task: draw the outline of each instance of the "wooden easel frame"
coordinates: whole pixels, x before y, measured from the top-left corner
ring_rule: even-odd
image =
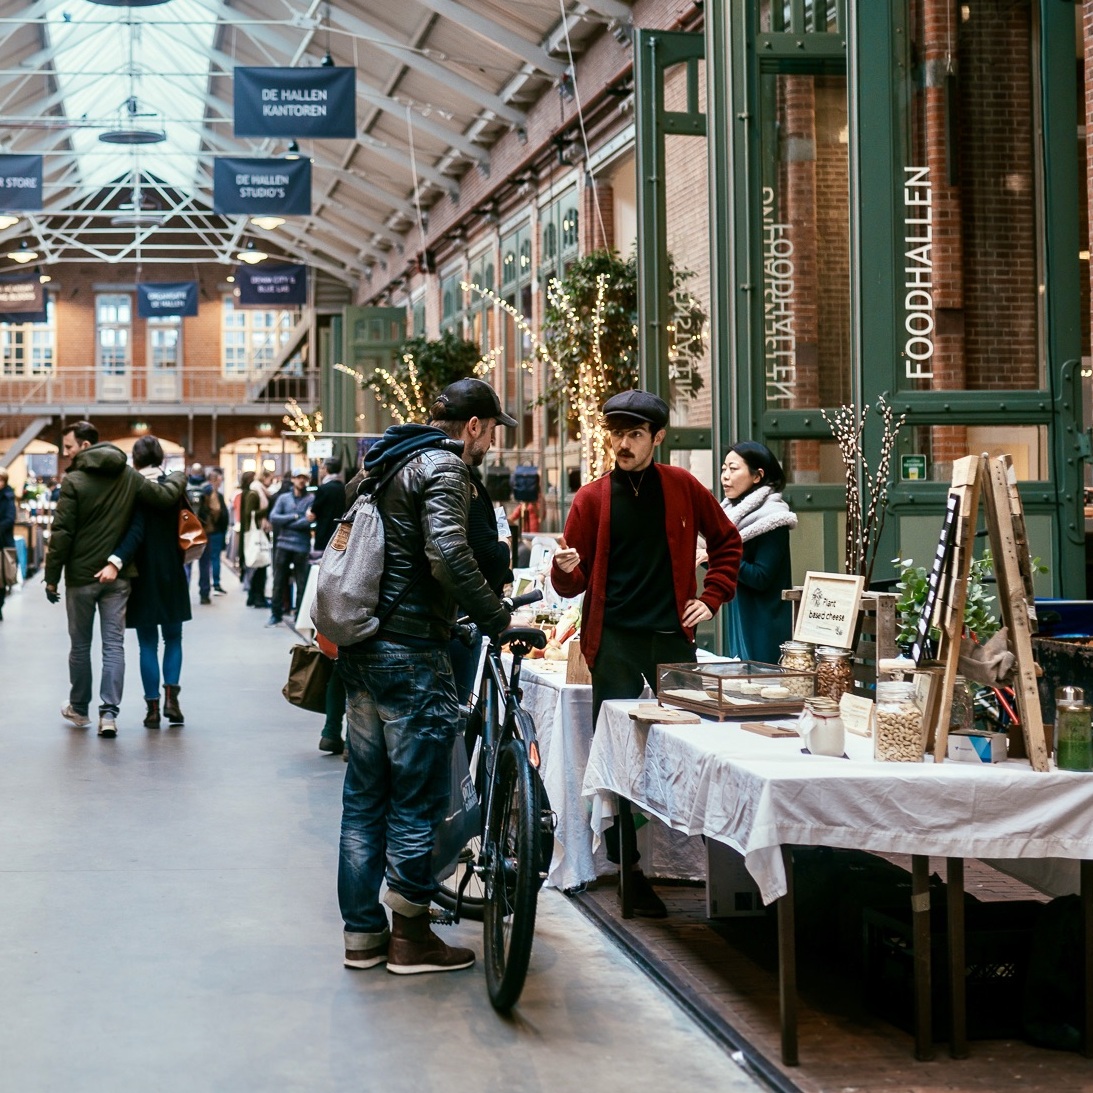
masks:
[[[1049,770],[1048,752],[1039,701],[1031,639],[1036,627],[1033,580],[1024,516],[1011,458],[1007,456],[966,456],[954,462],[951,492],[959,494],[960,501],[952,552],[941,578],[935,624],[942,634],[938,655],[942,677],[940,686],[934,687],[924,722],[934,728],[934,761],[943,762],[947,755],[948,715],[958,668],[968,580],[981,498],[984,506],[998,592],[998,604],[1003,625],[1008,628],[1010,651],[1015,655],[1014,686],[1020,724],[1009,729],[1009,754],[1014,757],[1027,756],[1034,771]]]

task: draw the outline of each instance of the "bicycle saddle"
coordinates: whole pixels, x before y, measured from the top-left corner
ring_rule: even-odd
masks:
[[[531,648],[542,649],[547,645],[548,640],[544,631],[534,627],[512,627],[502,632],[499,636],[498,640],[501,645],[509,644],[515,641],[525,644]]]

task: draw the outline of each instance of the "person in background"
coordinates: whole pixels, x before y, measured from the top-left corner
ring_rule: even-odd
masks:
[[[162,714],[172,726],[184,724],[184,717],[179,705],[183,624],[192,618],[188,583],[185,576],[183,557],[178,545],[178,512],[173,509],[154,509],[138,503],[130,527],[99,576],[100,583],[113,580],[124,566],[132,560],[137,568],[126,610],[126,627],[136,630],[140,654],[139,663],[146,705],[145,728],[157,730],[161,726],[160,683],[162,677],[164,696]],[[164,454],[160,442],[153,436],[143,436],[134,443],[132,452],[133,466],[149,481],[162,483],[165,479],[162,469]],[[159,638],[163,639],[162,676],[159,655]]]
[[[274,502],[269,519],[277,533],[273,554],[273,583],[270,600],[271,613],[266,626],[279,626],[283,617],[290,570],[296,587],[295,603],[298,607],[302,601],[307,579],[311,544],[310,519],[311,497],[307,489],[310,478],[310,469],[298,466],[291,473],[291,492],[280,494]]]
[[[792,607],[780,597],[783,590],[791,587],[790,532],[797,524],[797,518],[782,497],[786,478],[779,462],[769,449],[755,441],[740,441],[729,449],[720,476],[725,499],[721,505],[743,540],[743,555],[737,580],[737,595],[728,607],[728,653],[743,660],[778,663],[781,643],[792,637]]]
[[[114,445],[98,442],[98,431],[90,422],[80,421],[68,425],[62,437],[62,452],[71,462],[63,480],[61,496],[54,515],[45,567],[45,592],[50,603],[59,602],[58,583],[63,572],[70,644],[69,662],[70,698],[60,714],[78,729],[90,726],[88,711],[92,690],[91,646],[95,614],[99,614],[102,654],[98,734],[105,738],[117,737],[116,721],[124,685],[124,643],[125,615],[132,573],[123,569],[112,581],[99,581],[111,551],[124,536],[138,500],[176,514],[176,545],[177,549],[177,513],[186,478],[178,471],[162,482],[152,481],[127,464],[125,453]]]
[[[345,482],[341,472],[341,463],[335,459],[327,459],[322,462],[320,484],[311,499],[310,518],[315,523],[314,536],[314,550],[320,552],[324,551],[340,518],[346,510],[345,501]]]
[[[15,549],[14,527],[16,519],[16,508],[14,491],[9,484],[9,475],[6,468],[0,467],[0,553],[6,548]],[[0,574],[0,621],[3,621],[3,607],[6,596],[6,585],[2,574]]]
[[[273,478],[273,471],[265,468],[258,477],[253,471],[246,471],[241,478],[240,535],[240,571],[245,573],[248,590],[247,606],[261,608],[269,607],[270,603],[265,594],[267,566],[256,567],[251,559],[245,558],[246,534],[253,524],[264,530],[269,530],[268,514],[270,504],[268,490]]]
[[[199,562],[199,594],[202,605],[211,603],[210,594],[225,595],[224,590],[221,586],[221,561],[229,520],[228,508],[221,490],[223,476],[220,468],[211,468],[208,473],[208,480],[202,491],[201,499],[196,511],[207,536],[207,544]]]
[[[580,642],[592,679],[593,725],[606,699],[639,698],[646,683],[656,692],[658,663],[695,663],[694,629],[734,596],[741,551],[741,539],[707,488],[684,469],[654,462],[654,449],[663,440],[669,419],[668,404],[652,393],[633,389],[608,398],[602,409],[616,463],[614,471],[582,487],[575,496],[551,568],[550,580],[557,593],[568,598],[584,593]],[[634,871],[634,913],[647,917],[666,917],[666,908],[643,873]],[[698,534],[705,536],[710,561],[701,595],[697,591],[695,560]],[[609,861],[621,862],[619,821],[605,833]]]

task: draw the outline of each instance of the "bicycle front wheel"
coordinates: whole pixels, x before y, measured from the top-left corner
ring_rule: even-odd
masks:
[[[494,795],[486,840],[486,886],[484,916],[485,971],[490,1000],[495,1009],[503,1012],[511,1009],[519,998],[526,978],[532,946],[538,889],[537,825],[539,816],[538,794],[524,746],[519,740],[508,739],[498,754]]]

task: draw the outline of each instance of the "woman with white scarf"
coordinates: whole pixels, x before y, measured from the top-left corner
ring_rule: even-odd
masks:
[[[767,663],[778,663],[781,643],[791,638],[792,618],[790,604],[781,599],[782,590],[792,586],[789,533],[797,524],[797,518],[779,492],[785,487],[785,475],[776,457],[763,444],[743,440],[730,449],[723,464],[721,482],[725,496],[722,507],[741,535],[743,550],[735,598],[727,605],[729,654],[740,658]]]

